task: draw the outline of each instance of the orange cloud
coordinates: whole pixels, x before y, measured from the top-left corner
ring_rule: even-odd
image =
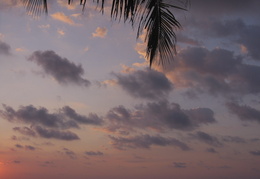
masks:
[[[92,36],[94,37],[98,37],[103,38],[107,35],[107,29],[105,28],[97,27],[97,28],[93,34],[92,32]]]
[[[74,21],[69,17],[65,15],[65,14],[61,12],[57,12],[57,13],[51,15],[52,18],[56,20],[58,20],[62,22],[66,23],[70,25],[76,25]]]

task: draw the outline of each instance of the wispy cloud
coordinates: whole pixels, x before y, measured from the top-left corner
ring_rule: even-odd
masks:
[[[56,20],[63,22],[70,25],[76,25],[76,24],[70,17],[65,15],[65,14],[61,12],[56,12],[58,13],[51,14],[51,17]]]
[[[118,137],[110,136],[111,142],[112,140],[112,145],[116,148],[120,150],[123,150],[131,148],[139,148],[148,149],[152,146],[172,146],[177,147],[184,151],[190,150],[190,147],[186,144],[174,138],[167,137],[163,137],[159,135],[155,136],[145,135],[138,135],[140,136],[128,137]]]

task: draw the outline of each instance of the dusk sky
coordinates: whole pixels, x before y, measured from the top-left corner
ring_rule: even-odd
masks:
[[[38,19],[28,15],[19,0],[0,0],[0,80],[1,84],[0,95],[0,179],[7,179],[210,179],[260,179],[260,21],[260,0],[191,0],[188,11],[173,10],[173,13],[182,25],[182,29],[177,31],[177,53],[173,62],[165,68],[155,65],[150,69],[146,60],[144,38],[136,39],[137,27],[132,28],[131,24],[111,20],[108,2],[103,15],[91,0],[87,2],[84,12],[76,0],[69,7],[66,0],[48,1],[48,15],[42,14]]]

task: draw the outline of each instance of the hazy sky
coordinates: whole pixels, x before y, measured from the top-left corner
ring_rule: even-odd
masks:
[[[145,46],[142,38],[136,41],[136,28],[127,23],[111,21],[108,7],[102,15],[89,0],[83,15],[77,1],[69,7],[66,0],[49,1],[49,13],[36,19],[26,14],[25,8],[17,0],[0,0],[0,80],[1,84],[0,97],[0,179],[7,179],[164,179],[260,179],[260,43],[259,0],[192,0],[188,12],[174,11],[183,28],[177,32],[177,47],[178,53],[172,64],[165,69],[155,66],[150,70],[145,62]]]

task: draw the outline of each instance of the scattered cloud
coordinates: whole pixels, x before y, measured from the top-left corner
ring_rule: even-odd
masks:
[[[57,32],[60,36],[64,36],[65,35],[65,31],[60,29],[58,29]]]
[[[175,168],[186,168],[187,166],[187,164],[182,162],[175,162],[173,163]]]
[[[230,103],[226,103],[226,105],[230,111],[231,112],[236,115],[237,115],[238,118],[244,121],[256,121],[260,123],[260,110],[258,110],[249,106],[245,105],[240,105],[236,103],[232,102],[228,102]]]
[[[11,46],[8,44],[2,41],[1,40],[0,38],[0,55],[7,55],[5,56],[11,55]]]
[[[18,148],[23,148],[23,146],[19,144],[16,144],[15,147]]]
[[[92,36],[95,37],[103,38],[106,37],[107,33],[107,29],[105,28],[99,27],[98,26],[93,34],[92,32]]]
[[[213,148],[209,148],[205,150],[207,151],[205,152],[213,153],[217,153],[217,151]]]
[[[35,131],[30,128],[26,127],[14,127],[13,130],[18,132],[24,135],[35,137],[36,135]]]
[[[81,76],[85,73],[81,65],[76,65],[72,62],[65,58],[63,58],[58,55],[53,51],[35,51],[29,58],[29,60],[34,62],[43,69],[45,73],[51,76],[58,82],[61,84],[74,84],[86,86],[86,87],[90,85],[90,81],[86,79],[85,79]]]
[[[68,16],[67,17],[64,13],[60,12],[56,12],[58,13],[51,14],[51,17],[56,20],[63,22],[70,25],[76,25],[74,21]]]
[[[79,127],[75,121],[70,120],[66,121],[63,117],[63,116],[57,113],[50,113],[47,109],[42,107],[38,108],[35,107],[31,105],[27,106],[21,106],[19,110],[15,110],[11,107],[6,105],[3,105],[4,110],[0,110],[0,113],[3,118],[11,122],[18,122],[33,125],[39,125],[39,124],[47,127],[56,128],[66,129],[67,128],[77,128]],[[23,132],[25,132],[24,133],[29,131],[30,130],[24,128],[22,129],[16,129]]]
[[[61,108],[58,113],[51,113],[45,108],[41,107],[37,108],[31,105],[27,106],[21,106],[18,110],[14,110],[13,108],[6,105],[3,105],[4,110],[0,110],[0,115],[5,119],[11,122],[18,123],[28,124],[32,127],[14,127],[13,130],[19,132],[19,133],[27,136],[34,137],[50,138],[69,141],[73,140],[77,140],[79,139],[78,135],[70,131],[64,131],[65,129],[74,128],[79,128],[79,125],[103,125],[103,119],[99,117],[95,114],[91,112],[88,116],[80,115],[73,109],[68,106]]]
[[[36,148],[32,146],[28,145],[26,145],[25,148],[27,150],[33,151],[37,149]]]
[[[77,114],[75,110],[68,106],[66,106],[62,108],[62,112],[63,112],[65,116],[69,117],[69,118],[74,120],[79,123],[86,124],[97,125],[101,125],[103,122],[103,120],[97,115],[93,113],[90,113],[88,117],[86,116],[82,116],[84,115]]]
[[[24,52],[28,50],[24,48],[23,48],[16,48],[15,51],[20,52]]]
[[[88,151],[84,153],[89,156],[100,156],[104,155],[102,152],[98,151],[96,152],[92,151]]]
[[[255,156],[260,156],[260,150],[255,150],[257,151],[250,151],[249,153]]]
[[[190,147],[186,144],[174,138],[169,138],[163,137],[159,135],[155,136],[145,135],[138,135],[140,136],[129,137],[127,138],[123,137],[119,137],[109,136],[114,147],[120,150],[124,150],[128,148],[139,148],[148,149],[152,146],[174,146],[179,148],[184,151],[190,150]]]
[[[175,129],[182,130],[192,130],[198,127],[203,124],[208,124],[216,122],[214,117],[214,113],[211,109],[207,108],[200,108],[187,110],[181,109],[180,105],[175,103],[170,103],[167,101],[160,101],[158,102],[148,103],[145,105],[140,105],[136,106],[133,110],[128,109],[123,106],[114,107],[106,114],[105,118],[110,121],[108,128],[111,131],[115,131],[121,129],[130,130],[134,127],[142,129],[155,129],[162,132],[163,131]]]
[[[38,134],[40,136],[44,138],[46,138],[50,139],[50,138],[62,140],[69,141],[76,140],[80,139],[77,134],[74,133],[69,131],[63,131],[52,129],[42,128],[44,127],[39,126],[35,126],[34,129]]]
[[[235,95],[256,94],[260,92],[260,79],[256,77],[260,75],[260,66],[246,64],[241,61],[243,61],[241,56],[237,56],[231,51],[219,48],[209,50],[205,48],[199,47],[189,47],[181,50],[166,75],[173,83],[175,88],[180,88],[185,89],[194,94],[199,94],[207,92],[207,93],[215,96],[220,94],[226,97],[231,97]]]
[[[236,136],[224,136],[223,138],[222,136],[222,141],[230,143],[246,143],[246,140],[240,137]]]
[[[199,131],[195,134],[191,134],[191,136],[192,136],[200,141],[205,143],[209,145],[216,146],[214,147],[219,147],[223,145],[216,137],[212,136],[207,133],[200,131]]]
[[[75,153],[71,150],[67,148],[63,148],[62,154],[63,153],[68,156],[68,157],[72,159],[76,159],[77,158],[76,153]]]
[[[129,71],[129,73],[127,74],[113,74],[116,76],[117,84],[125,91],[132,96],[136,98],[142,98],[146,99],[155,100],[161,99],[166,97],[173,88],[173,86],[163,73],[150,69],[146,68],[148,69],[143,70]]]

